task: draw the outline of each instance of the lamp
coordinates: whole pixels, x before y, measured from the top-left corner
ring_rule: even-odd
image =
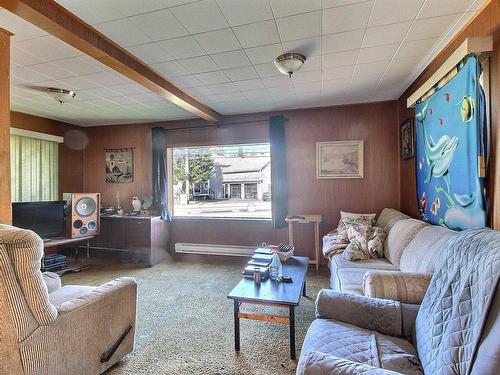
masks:
[[[301,69],[302,66],[306,59],[304,55],[297,53],[286,53],[277,57],[274,62],[278,70],[283,74],[287,75],[291,77],[293,73],[294,73]]]
[[[57,88],[47,88],[47,91],[48,95],[61,104],[71,101],[76,95],[77,94],[73,91]]]

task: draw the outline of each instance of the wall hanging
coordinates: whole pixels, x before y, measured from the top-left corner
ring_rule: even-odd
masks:
[[[363,178],[363,140],[356,140],[354,141],[342,141],[320,142],[316,142],[316,176],[318,179],[337,178]]]
[[[106,157],[106,163],[105,170],[106,174],[105,179],[106,183],[132,183],[134,179],[133,152],[133,148],[124,148],[120,149],[105,149]]]
[[[418,206],[422,220],[435,224],[439,224],[455,230],[462,230],[486,226],[485,179],[480,170],[481,161],[486,155],[486,143],[487,126],[484,94],[478,80],[480,68],[476,55],[470,55],[454,68],[432,89],[421,100],[415,107],[416,153],[416,173]]]

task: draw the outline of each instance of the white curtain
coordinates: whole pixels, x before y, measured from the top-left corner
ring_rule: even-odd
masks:
[[[11,189],[13,202],[41,201],[58,200],[58,143],[51,141],[16,135],[11,135]]]

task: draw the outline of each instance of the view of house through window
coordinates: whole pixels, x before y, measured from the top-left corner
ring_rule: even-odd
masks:
[[[271,218],[271,169],[270,148],[268,143],[221,146],[173,148],[173,168],[174,216],[233,218]]]

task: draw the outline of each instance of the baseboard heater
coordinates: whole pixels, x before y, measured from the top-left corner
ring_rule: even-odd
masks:
[[[187,243],[175,243],[175,252],[178,253],[203,254],[204,255],[218,255],[237,256],[246,257],[251,255],[255,249],[255,247],[247,246],[237,246],[227,245],[209,244]]]

